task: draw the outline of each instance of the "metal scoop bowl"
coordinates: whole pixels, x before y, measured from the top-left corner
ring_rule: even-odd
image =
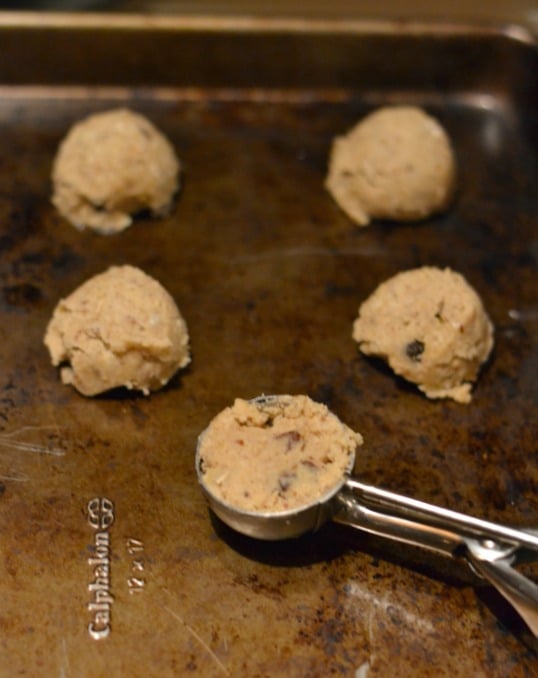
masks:
[[[276,512],[260,512],[246,511],[227,503],[215,495],[205,482],[200,447],[204,432],[198,438],[195,463],[198,480],[209,507],[229,527],[248,536],[264,540],[276,540],[292,538],[317,529],[327,521],[332,520],[373,534],[427,549],[454,558],[464,558],[476,574],[488,580],[518,612],[534,635],[538,638],[538,585],[513,568],[517,563],[538,560],[538,529],[518,529],[490,522],[362,483],[351,476],[355,460],[353,455],[339,483],[313,501],[296,509]],[[251,402],[266,402],[278,395],[258,397]]]

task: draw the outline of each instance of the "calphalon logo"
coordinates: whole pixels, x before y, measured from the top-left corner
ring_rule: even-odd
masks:
[[[111,629],[111,611],[113,600],[111,593],[111,576],[110,569],[111,559],[110,528],[114,521],[114,504],[109,498],[95,497],[88,502],[87,511],[88,524],[95,530],[91,557],[88,558],[88,563],[92,569],[92,580],[88,586],[88,590],[91,595],[91,599],[87,606],[92,615],[88,628],[89,635],[94,639],[99,640],[109,636]]]
[[[88,504],[88,521],[93,528],[97,530],[107,530],[112,524],[114,520],[114,506],[111,500],[97,497],[91,500]]]

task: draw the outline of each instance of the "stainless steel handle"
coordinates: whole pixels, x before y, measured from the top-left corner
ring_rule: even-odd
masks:
[[[538,637],[538,585],[522,575],[512,567],[513,556],[491,559],[486,551],[490,551],[492,547],[469,540],[467,544],[468,550],[466,557],[475,569],[485,578],[492,583],[495,587],[512,605],[519,613],[535,636]]]
[[[362,483],[349,478],[337,496],[333,520],[378,535],[438,552],[453,557],[463,556],[477,573],[489,581],[515,608],[534,634],[538,637],[538,586],[511,567],[519,554],[523,559],[534,560],[538,558],[538,532],[530,530],[521,530],[479,519]]]
[[[463,544],[462,540],[454,532],[403,517],[396,514],[377,511],[365,506],[351,493],[342,491],[336,496],[337,504],[336,511],[333,516],[333,521],[366,531],[373,534],[406,543],[418,546],[450,556],[455,556],[456,552]]]
[[[363,506],[381,512],[415,521],[431,527],[437,527],[453,532],[463,538],[491,539],[502,544],[515,546],[538,552],[538,534],[531,531],[514,528],[477,518],[369,485],[360,482],[350,477],[344,485],[343,493],[352,497]]]

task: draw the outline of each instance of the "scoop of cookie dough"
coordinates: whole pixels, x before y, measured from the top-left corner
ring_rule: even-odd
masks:
[[[305,395],[264,396],[251,402],[239,399],[215,417],[200,438],[198,454],[206,488],[216,497],[237,509],[254,512],[283,511],[299,508],[314,502],[331,490],[339,487],[353,462],[356,448],[362,444],[362,437],[343,424],[325,405],[313,401]]]
[[[353,327],[353,336],[363,354],[382,357],[397,374],[414,383],[430,398],[450,398],[463,403],[470,403],[472,382],[476,380],[481,365],[487,360],[493,345],[493,328],[479,296],[460,274],[447,268],[424,267],[400,273],[381,284],[361,306]]]
[[[71,384],[83,395],[92,396],[120,386],[141,391],[146,395],[166,384],[175,372],[190,363],[188,328],[171,296],[158,282],[134,266],[113,267],[88,280],[57,305],[47,328],[44,341],[49,350],[53,365],[61,367],[61,379],[66,384]]]
[[[89,228],[104,234],[122,231],[132,223],[132,215],[148,208],[154,215],[165,215],[169,210],[179,185],[180,164],[171,144],[157,128],[143,116],[125,109],[118,109],[92,115],[74,125],[60,145],[54,162],[52,175],[53,187],[52,201],[62,215],[78,229]]]
[[[383,107],[367,116],[346,134],[335,139],[331,150],[326,187],[342,210],[360,226],[368,225],[371,219],[384,219],[402,221],[420,220],[444,209],[448,204],[452,195],[455,181],[455,161],[449,138],[439,122],[419,108],[410,106]]]

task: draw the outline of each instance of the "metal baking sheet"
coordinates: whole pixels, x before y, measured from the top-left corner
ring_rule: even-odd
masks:
[[[193,457],[197,436],[215,414],[238,396],[248,398],[264,393],[305,393],[323,402],[366,438],[355,471],[364,481],[506,524],[537,527],[537,212],[536,113],[538,54],[534,38],[522,30],[464,26],[314,21],[4,14],[0,16],[0,531],[0,675],[115,675],[294,676],[481,675],[491,677],[531,675],[536,665],[536,642],[516,614],[464,566],[332,524],[295,541],[265,544],[234,534],[209,515],[196,483]],[[136,265],[159,280],[175,298],[191,330],[193,362],[164,389],[147,398],[120,391],[89,399],[62,385],[41,341],[55,303],[89,277],[122,262]],[[429,401],[378,363],[360,356],[350,334],[359,303],[383,280],[401,270],[426,264],[449,266],[463,273],[480,294],[496,327],[496,350],[478,382],[471,405]],[[157,221],[142,216],[124,233],[108,237],[74,230],[50,204],[50,170],[56,147],[70,125],[89,113],[122,105],[147,115],[172,141],[185,166],[184,185],[171,216]],[[377,105],[402,102],[422,105],[441,120],[453,140],[459,167],[458,195],[449,212],[418,224],[377,223],[363,230],[352,225],[323,188],[330,141]]]

